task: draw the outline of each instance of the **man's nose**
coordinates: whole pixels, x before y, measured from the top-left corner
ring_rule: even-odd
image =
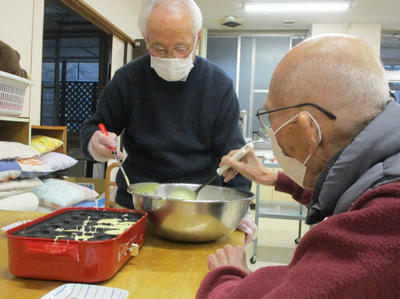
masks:
[[[166,58],[176,58],[173,52],[175,51],[172,50],[167,50],[165,57]]]

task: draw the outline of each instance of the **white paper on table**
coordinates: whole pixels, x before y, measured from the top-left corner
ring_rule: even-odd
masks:
[[[25,223],[30,221],[32,220],[21,220],[23,221],[19,221],[8,225],[1,228],[1,230],[6,231],[13,228]]]
[[[43,299],[56,299],[65,298],[63,299],[73,298],[82,299],[80,298],[91,299],[125,299],[129,296],[129,291],[117,288],[107,287],[88,284],[80,284],[68,283],[60,286],[40,298]]]

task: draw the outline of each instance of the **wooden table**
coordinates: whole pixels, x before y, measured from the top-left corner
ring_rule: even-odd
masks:
[[[153,299],[162,298],[194,298],[198,288],[203,278],[208,272],[206,259],[209,254],[214,253],[217,248],[222,248],[225,244],[244,245],[244,233],[235,231],[226,237],[214,242],[198,244],[177,243],[161,239],[147,230],[145,244],[141,249],[138,256],[132,258],[109,280],[99,284],[99,285],[119,288],[129,290],[130,294],[129,298],[149,298]],[[0,230],[0,298],[38,298],[66,282],[17,278],[8,271],[8,257],[7,238],[4,232]],[[32,220],[42,215],[41,213],[4,211],[0,211],[0,227],[22,220]]]

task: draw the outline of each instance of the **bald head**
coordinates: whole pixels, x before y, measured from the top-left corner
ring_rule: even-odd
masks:
[[[359,38],[341,35],[325,35],[311,38],[294,47],[281,61],[275,71],[271,80],[270,93],[268,100],[268,108],[284,106],[307,102],[313,102],[331,111],[338,116],[339,124],[346,130],[370,119],[382,110],[387,100],[389,91],[382,64],[368,43]]]
[[[359,38],[347,36],[332,35],[330,36],[321,36],[309,39],[297,45],[281,60],[272,77],[268,97],[265,104],[266,110],[271,110],[303,103],[314,103],[336,115],[336,119],[329,118],[320,110],[312,106],[304,106],[285,110],[270,114],[271,127],[274,131],[290,119],[294,119],[286,127],[278,132],[277,139],[285,154],[303,163],[309,157],[304,183],[305,188],[313,188],[328,160],[351,142],[361,129],[385,107],[389,94],[387,81],[385,80],[384,71],[379,59],[368,44]],[[318,137],[320,131],[322,138]]]

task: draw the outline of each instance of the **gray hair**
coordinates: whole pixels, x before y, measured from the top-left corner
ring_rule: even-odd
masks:
[[[148,19],[154,7],[155,6],[164,3],[168,3],[175,4],[186,7],[191,15],[192,16],[193,30],[194,36],[201,30],[202,26],[203,19],[201,11],[197,4],[192,0],[148,0],[142,8],[139,17],[139,27],[144,38],[146,39],[147,35],[147,27]]]

